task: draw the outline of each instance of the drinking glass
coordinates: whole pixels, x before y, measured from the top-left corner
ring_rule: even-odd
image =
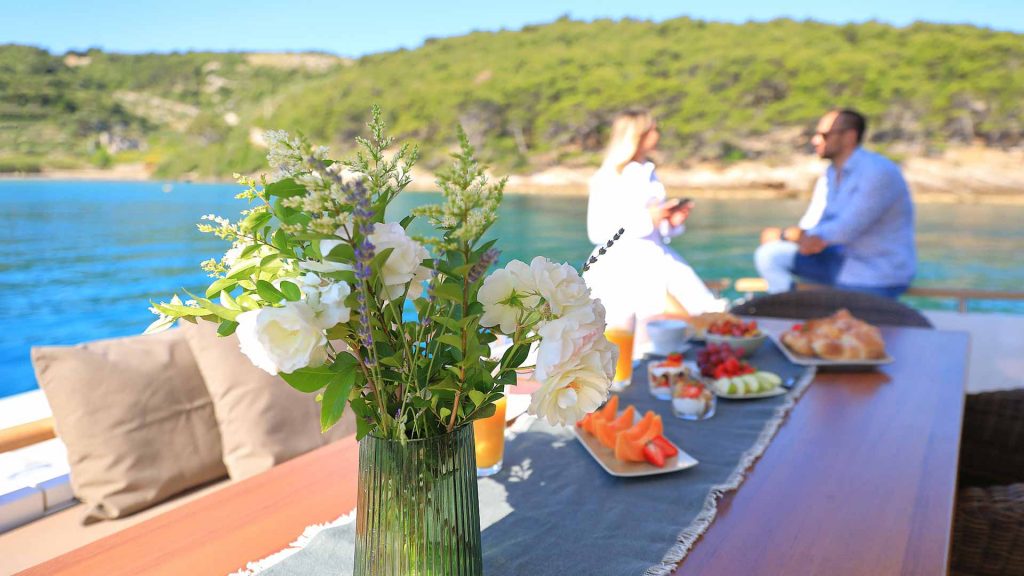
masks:
[[[495,402],[496,409],[494,414],[489,417],[473,421],[477,467],[477,477],[484,477],[493,475],[501,470],[503,461],[506,403],[506,396],[503,396]]]
[[[612,391],[621,391],[630,385],[632,377],[633,363],[634,330],[635,326],[633,322],[623,322],[616,325],[610,325],[606,328],[605,335],[609,342],[617,346],[619,353],[614,377],[611,388]]]

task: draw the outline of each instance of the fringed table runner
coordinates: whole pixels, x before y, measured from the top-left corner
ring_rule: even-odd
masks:
[[[665,435],[700,462],[696,467],[674,473],[638,478],[610,477],[567,429],[555,428],[534,420],[507,441],[502,472],[479,483],[485,573],[490,576],[534,574],[614,574],[656,576],[671,573],[715,518],[718,501],[725,492],[736,489],[813,377],[813,370],[791,365],[771,343],[766,343],[751,360],[756,367],[798,380],[788,394],[760,400],[718,400],[717,413],[709,420],[694,422],[673,418],[670,403],[653,398],[648,391],[645,368],[636,369],[632,386],[621,394],[620,407],[633,403],[640,414],[650,408],[663,416]],[[260,574],[264,576],[335,576],[351,574],[354,551],[354,513],[350,513],[325,526],[311,526],[290,548],[253,564],[237,574]]]

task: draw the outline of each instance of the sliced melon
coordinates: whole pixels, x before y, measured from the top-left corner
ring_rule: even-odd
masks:
[[[760,381],[752,374],[748,374],[738,377],[742,378],[746,387],[746,394],[751,394],[759,392],[761,388]]]
[[[595,426],[595,435],[602,444],[609,448],[614,450],[616,443],[616,436],[631,427],[633,423],[635,412],[635,406],[629,405],[616,419],[610,422],[603,423],[603,425]]]

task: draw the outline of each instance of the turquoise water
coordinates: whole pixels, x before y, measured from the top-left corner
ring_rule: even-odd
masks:
[[[198,233],[194,225],[202,214],[212,213],[233,218],[244,203],[232,198],[239,188],[234,185],[175,184],[169,193],[158,183],[119,183],[0,181],[0,359],[0,397],[36,388],[28,350],[35,345],[70,344],[96,339],[140,333],[153,318],[147,310],[149,300],[165,299],[182,288],[199,292],[208,282],[198,263],[222,254],[226,246],[217,238]],[[921,262],[917,285],[1012,290],[1024,290],[1024,226],[1024,208],[969,206],[923,206],[919,208],[918,238]],[[686,234],[674,244],[704,278],[753,276],[752,254],[761,226],[793,223],[804,208],[798,201],[699,201]],[[531,258],[540,254],[579,266],[591,249],[585,234],[586,199],[575,197],[511,196],[507,196],[494,234],[501,238],[502,260]],[[437,194],[409,194],[400,197],[394,206],[395,214],[405,213],[412,206],[437,200]],[[976,303],[974,310],[1024,313],[1024,303]],[[952,308],[951,303],[917,302],[922,306]]]

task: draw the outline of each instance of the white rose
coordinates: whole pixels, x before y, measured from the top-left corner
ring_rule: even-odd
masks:
[[[498,326],[501,333],[510,334],[516,331],[522,310],[536,306],[537,297],[529,295],[535,291],[535,285],[529,267],[521,261],[513,260],[504,268],[496,270],[485,278],[478,292],[478,299],[483,306],[484,312],[480,320],[481,325],[487,327]]]
[[[560,316],[573,309],[587,306],[590,301],[590,291],[586,284],[577,271],[571,266],[567,264],[557,264],[543,257],[538,256],[532,260],[530,266],[539,294],[545,299],[554,315]]]
[[[345,305],[345,300],[351,292],[350,286],[346,283],[322,279],[315,274],[308,273],[298,279],[302,291],[306,301],[313,313],[318,326],[326,330],[335,326],[340,323],[349,322],[351,309]]]
[[[581,352],[589,348],[596,339],[604,340],[604,309],[599,300],[593,300],[587,306],[576,309],[564,316],[543,324],[538,328],[537,333],[541,338],[538,350],[535,374],[538,380],[542,381],[560,365],[577,358]]]
[[[428,272],[421,264],[423,260],[430,257],[429,252],[421,245],[407,236],[405,231],[399,223],[377,223],[368,238],[378,254],[389,248],[393,249],[384,265],[380,271],[380,275],[390,298],[397,298],[404,292],[407,285],[415,278],[425,279]]]
[[[322,329],[317,325],[312,311],[306,302],[287,302],[280,308],[264,308],[242,313],[236,319],[239,325],[236,330],[242,351],[254,365],[273,375],[282,372],[289,373],[304,367],[323,364],[324,358],[324,347],[327,341]]]
[[[528,412],[544,418],[553,425],[571,425],[587,414],[597,409],[607,398],[615,363],[615,351],[613,346],[602,337],[592,341],[590,346],[582,350],[572,361],[561,364],[542,381],[542,387],[533,394]]]

